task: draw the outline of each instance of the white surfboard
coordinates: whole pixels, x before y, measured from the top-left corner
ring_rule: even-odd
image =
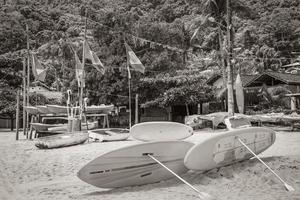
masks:
[[[171,173],[162,167],[148,156],[149,153],[176,173],[179,174],[185,173],[188,169],[183,165],[183,160],[186,153],[193,145],[192,143],[181,141],[163,141],[161,142],[143,143],[118,149],[104,154],[91,161],[80,170],[77,175],[82,181],[101,188],[113,188],[131,186],[153,183],[168,179],[174,177]]]
[[[240,74],[238,74],[236,80],[235,85],[236,97],[236,101],[239,113],[244,113],[244,91],[241,79]]]
[[[228,131],[217,135],[207,139],[199,143],[190,149],[185,157],[184,162],[186,167],[192,170],[199,170],[204,171],[223,166],[231,164],[235,162],[245,160],[254,156],[239,142],[237,138],[240,138],[251,150],[257,154],[262,152],[272,145],[275,141],[276,136],[274,131],[270,129],[266,128],[258,127],[249,127],[251,128],[246,128]]]
[[[161,121],[156,121],[152,122],[145,122],[134,125],[130,130],[130,135],[134,138],[138,140],[145,141],[161,141],[178,140],[182,140],[192,135],[193,131],[192,127],[188,126],[187,125],[175,122]]]

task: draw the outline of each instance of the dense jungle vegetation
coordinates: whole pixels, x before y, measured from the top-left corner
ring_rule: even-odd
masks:
[[[27,57],[26,42],[26,24],[28,28],[28,34],[30,51],[36,52],[38,57],[48,70],[45,84],[54,88],[59,85],[63,92],[70,88],[75,92],[78,90],[75,74],[73,48],[77,51],[78,55],[82,55],[81,43],[84,35],[85,15],[87,19],[87,40],[92,49],[98,56],[107,69],[104,75],[98,72],[88,63],[85,67],[87,74],[85,96],[89,97],[90,104],[111,103],[118,105],[128,104],[128,86],[127,81],[125,41],[129,44],[146,68],[145,75],[138,72],[132,72],[132,94],[138,93],[141,98],[140,102],[145,105],[159,105],[164,106],[180,104],[194,104],[211,100],[213,93],[213,89],[205,84],[205,80],[214,73],[222,73],[226,51],[225,39],[226,35],[226,1],[222,0],[92,0],[88,1],[76,0],[2,0],[0,11],[0,86],[1,90],[0,103],[0,114],[10,113],[15,110],[15,92],[22,85],[22,60]],[[249,74],[259,73],[268,70],[278,70],[281,65],[288,64],[295,58],[300,50],[300,0],[232,0],[234,36],[234,71]]]

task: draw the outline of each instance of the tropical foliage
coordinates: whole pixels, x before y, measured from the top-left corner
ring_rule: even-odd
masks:
[[[129,44],[146,68],[145,75],[132,71],[132,92],[142,95],[141,103],[145,105],[158,105],[165,106],[179,104],[194,104],[206,101],[211,98],[212,89],[205,85],[206,76],[200,72],[209,70],[225,74],[225,61],[221,59],[226,53],[224,36],[226,23],[224,19],[225,9],[225,0],[189,0],[185,1],[175,0],[120,0],[88,1],[50,0],[44,1],[12,0],[10,1],[1,1],[0,16],[0,80],[5,86],[14,90],[20,88],[22,80],[22,59],[27,56],[26,45],[26,24],[28,28],[28,33],[30,50],[36,52],[38,57],[48,69],[46,80],[47,86],[55,86],[60,82],[63,92],[70,88],[75,93],[78,89],[74,67],[74,50],[81,59],[82,52],[81,43],[84,34],[85,14],[87,18],[87,38],[92,50],[96,53],[107,69],[105,76],[98,72],[88,63],[85,67],[87,74],[85,95],[89,97],[91,104],[107,103],[120,104],[128,104],[128,90],[126,64],[126,53],[124,45],[124,40]],[[280,65],[289,63],[295,56],[295,52],[300,51],[300,2],[296,0],[267,0],[263,1],[249,0],[233,1],[234,51],[235,62],[234,69],[249,73],[255,73],[270,69],[277,70]],[[0,110],[6,106],[5,101],[1,101]],[[215,20],[207,20],[211,16]],[[13,100],[10,105],[14,105]]]

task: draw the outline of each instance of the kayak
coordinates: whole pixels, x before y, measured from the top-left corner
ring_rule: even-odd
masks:
[[[60,134],[38,138],[36,141],[35,146],[42,149],[49,149],[54,148],[65,147],[74,145],[81,144],[88,140],[89,134],[86,132],[76,132],[74,133],[70,133]]]

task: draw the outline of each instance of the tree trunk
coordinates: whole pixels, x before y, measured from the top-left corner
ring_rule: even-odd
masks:
[[[14,128],[14,115],[12,113],[10,116],[11,121],[10,119],[11,123],[11,125],[10,126],[12,132]]]
[[[188,117],[189,115],[189,110],[187,102],[185,105],[186,105],[186,111]]]
[[[234,106],[233,87],[233,67],[231,62],[233,49],[232,32],[232,15],[231,4],[231,0],[227,0],[227,43],[228,49],[227,47],[228,53],[227,65],[228,73],[227,82],[228,100],[228,112],[229,116],[233,116],[234,114]]]
[[[223,37],[221,29],[221,26],[218,22],[218,33],[219,45],[220,61],[221,68],[223,80],[223,84],[226,85],[227,81],[226,66],[224,55],[224,53],[223,48],[224,50],[223,41]]]

